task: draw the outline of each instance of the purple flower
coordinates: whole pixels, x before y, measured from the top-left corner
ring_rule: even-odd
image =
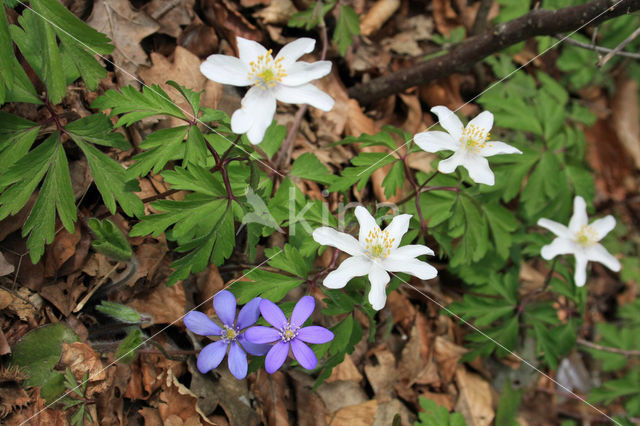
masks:
[[[334,339],[334,334],[324,327],[316,326],[301,327],[314,310],[315,304],[314,298],[310,296],[304,296],[298,301],[293,310],[290,321],[289,322],[281,309],[271,301],[265,299],[261,300],[259,305],[260,311],[265,320],[274,327],[254,326],[245,331],[246,339],[255,344],[275,343],[268,352],[265,361],[265,368],[268,373],[272,374],[281,367],[291,350],[295,359],[306,369],[314,369],[317,364],[317,357],[310,347],[303,343],[326,343]]]
[[[259,306],[262,299],[258,297],[254,298],[241,309],[235,323],[236,307],[236,297],[229,291],[223,290],[213,297],[213,305],[218,317],[223,322],[223,327],[218,326],[202,312],[194,311],[189,312],[183,319],[185,326],[195,334],[209,336],[220,336],[220,339],[204,347],[197,358],[197,369],[204,374],[218,366],[224,357],[229,346],[228,366],[231,373],[238,379],[246,378],[248,368],[247,357],[245,351],[253,355],[264,355],[270,347],[266,345],[254,344],[246,339],[243,330],[256,322],[260,315]]]

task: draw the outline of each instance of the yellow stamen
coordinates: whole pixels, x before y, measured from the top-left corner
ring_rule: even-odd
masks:
[[[370,230],[365,240],[365,247],[369,256],[375,258],[384,259],[390,254],[395,238],[390,238],[387,230],[382,231],[379,227],[374,228],[376,229]]]
[[[275,61],[272,56],[272,50],[270,49],[263,55],[258,56],[257,61],[249,62],[250,70],[247,76],[254,86],[257,86],[264,90],[275,87],[277,83],[281,82],[283,78],[287,76],[282,64],[283,57],[279,57]]]
[[[464,129],[462,136],[460,140],[462,144],[467,151],[474,152],[478,153],[487,146],[487,142],[490,136],[490,133],[485,131],[483,128],[470,124]]]

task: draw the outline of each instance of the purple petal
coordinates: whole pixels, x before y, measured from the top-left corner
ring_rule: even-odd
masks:
[[[240,311],[238,317],[237,323],[237,327],[241,330],[255,324],[260,316],[260,311],[259,307],[261,299],[260,297],[256,297],[247,303]]]
[[[237,342],[233,341],[230,345],[228,360],[228,365],[229,369],[233,376],[239,380],[246,378],[248,366],[246,354]]]
[[[265,344],[256,344],[251,342],[242,334],[236,338],[237,340],[245,351],[251,355],[262,356],[266,354],[271,347],[271,345]]]
[[[224,357],[227,347],[227,343],[221,340],[209,344],[203,348],[198,356],[197,363],[197,367],[200,372],[204,374],[218,366]]]
[[[262,344],[271,343],[276,341],[281,340],[280,333],[275,329],[270,327],[258,326],[254,326],[249,328],[242,334],[249,342],[257,344]]]
[[[293,328],[302,326],[306,320],[310,317],[315,307],[315,299],[311,296],[304,296],[297,302],[293,310],[290,323]]]
[[[235,297],[231,292],[226,290],[223,290],[214,296],[213,301],[213,305],[215,310],[218,317],[223,323],[225,325],[229,327],[233,327],[235,319],[236,311],[236,301]]]
[[[269,351],[265,359],[265,370],[270,374],[272,374],[280,368],[286,359],[289,352],[289,342],[284,342],[280,341],[273,346]]]
[[[305,342],[317,344],[326,343],[334,339],[334,334],[329,330],[323,327],[317,326],[308,326],[300,329],[296,337],[298,339]]]
[[[185,315],[183,321],[186,327],[194,333],[200,335],[210,336],[215,335],[220,335],[222,329],[210,319],[203,313],[198,311],[191,311]]]
[[[267,299],[263,299],[260,303],[260,310],[262,315],[266,321],[274,327],[278,329],[283,329],[287,324],[287,320],[284,314],[280,308],[275,304]]]
[[[315,368],[317,364],[317,358],[314,352],[304,343],[296,338],[291,341],[291,346],[293,354],[295,358],[303,368],[310,370]]]

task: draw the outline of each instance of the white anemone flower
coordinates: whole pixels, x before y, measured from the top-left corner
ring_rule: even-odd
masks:
[[[433,255],[434,251],[423,245],[409,245],[398,247],[403,235],[407,232],[411,215],[404,214],[394,217],[390,224],[382,231],[370,213],[362,205],[355,208],[355,214],[360,225],[359,234],[359,240],[348,234],[340,232],[328,227],[321,227],[313,231],[313,239],[320,244],[334,247],[352,256],[343,261],[337,269],[329,273],[323,281],[323,285],[332,289],[343,288],[352,278],[367,275],[371,284],[371,289],[367,298],[374,309],[379,310],[384,307],[386,300],[386,286],[390,280],[389,272],[403,272],[417,277],[424,280],[434,278],[437,274],[437,270],[426,262],[420,261],[416,257],[422,255]]]
[[[201,65],[200,70],[209,79],[222,84],[237,86],[252,86],[242,100],[240,109],[235,111],[231,119],[232,132],[239,134],[246,133],[249,140],[253,145],[261,142],[267,129],[272,122],[276,107],[276,100],[287,103],[300,104],[307,104],[327,112],[333,107],[335,100],[309,82],[327,75],[331,69],[331,61],[319,61],[312,63],[297,60],[303,55],[314,50],[315,40],[310,38],[300,38],[284,46],[274,58],[271,49],[268,50],[255,41],[237,37],[239,58],[217,54],[209,56]]]
[[[544,259],[549,260],[558,255],[567,254],[573,254],[576,261],[575,265],[574,280],[577,286],[582,287],[586,281],[586,271],[588,261],[595,261],[601,263],[610,269],[617,272],[621,267],[620,262],[605,249],[599,242],[604,237],[615,228],[616,222],[613,216],[609,215],[601,219],[596,220],[589,224],[586,209],[586,202],[582,197],[576,196],[574,200],[574,210],[568,227],[557,222],[544,218],[539,219],[538,225],[554,233],[557,237],[549,244],[542,247],[541,254]]]
[[[419,133],[414,136],[415,143],[424,151],[431,152],[446,150],[454,151],[453,155],[439,162],[438,170],[446,174],[451,173],[459,166],[466,168],[470,177],[474,182],[493,186],[496,180],[486,157],[501,154],[523,154],[520,150],[500,141],[489,141],[490,131],[493,125],[494,118],[492,113],[488,111],[482,112],[468,123],[465,128],[457,116],[445,106],[435,106],[430,111],[438,116],[439,122],[447,132],[437,131],[430,131]]]

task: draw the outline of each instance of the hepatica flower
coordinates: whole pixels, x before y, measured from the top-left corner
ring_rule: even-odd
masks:
[[[423,245],[410,245],[398,247],[403,235],[407,232],[411,215],[404,214],[394,217],[390,224],[383,230],[378,226],[375,220],[364,207],[358,206],[354,211],[360,226],[359,240],[348,234],[340,232],[328,227],[322,227],[313,231],[313,239],[320,244],[334,247],[352,256],[342,262],[338,268],[327,275],[323,282],[326,287],[335,289],[344,287],[352,278],[367,275],[371,284],[371,289],[367,298],[374,309],[379,310],[383,308],[386,302],[386,286],[390,279],[388,272],[403,272],[417,277],[424,280],[434,278],[437,274],[437,270],[427,263],[417,259],[421,254],[433,255],[434,251]]]
[[[245,335],[250,342],[257,344],[275,343],[268,352],[265,361],[265,369],[271,375],[280,368],[286,359],[290,351],[302,367],[309,370],[315,368],[317,364],[317,358],[314,352],[306,343],[326,343],[334,339],[334,334],[326,328],[318,326],[301,327],[311,315],[315,306],[315,299],[311,296],[304,296],[296,304],[292,312],[290,320],[288,320],[280,308],[272,302],[266,299],[260,301],[260,311],[265,320],[274,327],[255,326],[246,330]]]
[[[589,224],[586,209],[585,199],[577,195],[574,200],[574,210],[568,226],[559,223],[545,218],[539,219],[538,225],[554,233],[557,237],[549,244],[542,247],[541,254],[543,258],[549,260],[558,255],[567,254],[573,254],[576,260],[574,276],[575,284],[580,287],[586,283],[586,271],[588,261],[600,262],[610,269],[617,272],[621,267],[620,262],[605,249],[599,242],[604,237],[615,227],[617,221],[610,215],[596,220]]]
[[[448,132],[436,131],[430,131],[419,133],[414,136],[415,143],[422,149],[428,152],[436,152],[445,150],[454,151],[453,155],[439,162],[438,170],[446,174],[451,173],[459,166],[466,168],[470,177],[474,182],[494,186],[495,178],[486,157],[501,154],[521,154],[521,151],[503,142],[489,140],[494,118],[492,112],[484,111],[473,119],[464,127],[458,117],[445,106],[436,106],[430,110],[437,115],[441,126]]]
[[[184,323],[187,328],[196,334],[214,337],[219,336],[219,340],[209,344],[202,349],[197,360],[197,369],[204,374],[217,367],[221,362],[229,347],[228,366],[230,371],[238,380],[246,377],[248,368],[247,357],[245,351],[253,355],[263,355],[268,350],[268,346],[254,344],[246,339],[244,329],[254,324],[260,316],[259,307],[261,298],[254,298],[241,309],[236,322],[236,300],[234,295],[226,290],[221,290],[213,299],[213,306],[223,326],[219,326],[210,319],[203,312],[193,311],[189,312],[184,318]]]
[[[267,129],[272,122],[276,107],[276,100],[287,103],[300,104],[308,104],[324,111],[330,111],[335,101],[331,97],[309,83],[328,74],[331,69],[331,61],[319,61],[312,63],[297,60],[303,55],[314,50],[315,40],[308,38],[300,38],[284,46],[274,58],[271,50],[267,50],[257,42],[237,37],[239,58],[217,54],[209,56],[201,65],[200,70],[208,78],[218,83],[236,86],[251,86],[242,100],[240,109],[235,111],[231,119],[232,132],[239,134],[246,133],[251,144],[257,144],[261,142]]]

